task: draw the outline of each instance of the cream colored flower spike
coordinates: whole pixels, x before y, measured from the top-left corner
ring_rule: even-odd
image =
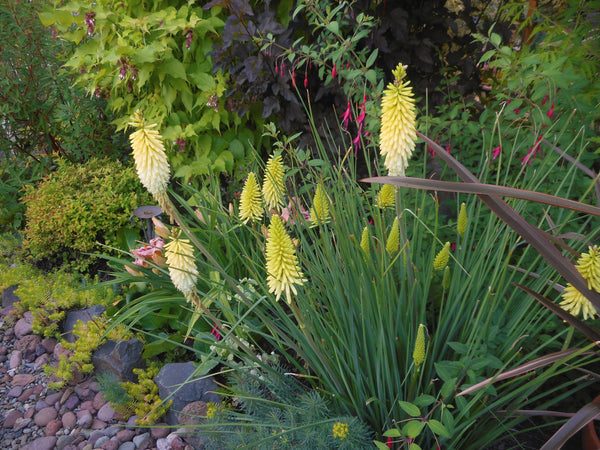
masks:
[[[161,207],[165,210],[165,204],[167,200],[167,187],[169,183],[170,175],[170,168],[165,151],[161,136],[156,130],[152,129],[157,124],[147,125],[138,110],[132,118],[133,122],[129,124],[138,128],[138,130],[132,133],[129,138],[133,152],[134,161],[138,176],[143,186],[150,192]]]
[[[393,72],[396,80],[387,86],[383,94],[380,139],[380,147],[381,155],[385,157],[384,164],[390,176],[404,176],[410,158],[414,150],[417,137],[415,125],[416,120],[413,93],[408,81],[402,82],[406,74],[406,67],[399,64]]]

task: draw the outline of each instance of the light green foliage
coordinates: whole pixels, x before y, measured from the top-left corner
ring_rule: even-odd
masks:
[[[349,416],[337,416],[330,404],[319,392],[307,389],[292,376],[283,376],[281,368],[271,368],[270,371],[251,372],[246,368],[240,368],[230,379],[229,384],[237,412],[231,407],[212,407],[207,414],[209,417],[203,430],[209,438],[206,449],[238,448],[248,445],[253,446],[259,443],[266,448],[308,448],[331,449],[362,449],[371,447],[371,435],[367,426],[355,417]],[[347,432],[336,437],[337,423],[347,425]]]
[[[156,423],[167,411],[172,403],[172,399],[164,402],[160,398],[157,385],[154,380],[160,370],[161,366],[158,362],[154,362],[145,369],[133,369],[134,373],[138,376],[138,383],[131,382],[121,383],[127,394],[126,398],[130,398],[133,411],[138,417],[136,421],[136,425],[147,426]]]
[[[59,381],[53,383],[52,388],[57,389],[61,388],[66,384],[75,379],[76,372],[85,375],[92,373],[94,369],[92,362],[92,356],[94,351],[109,339],[117,341],[128,339],[132,337],[131,333],[123,327],[118,327],[112,328],[107,334],[109,320],[103,315],[94,318],[86,322],[78,321],[75,325],[73,331],[73,336],[77,339],[73,343],[62,341],[63,347],[72,352],[69,356],[61,355],[59,362],[58,367],[48,365],[44,367],[46,374],[58,376]]]
[[[11,280],[11,284],[20,284],[15,293],[21,300],[16,306],[16,313],[19,315],[26,311],[31,311],[33,315],[33,331],[41,335],[59,337],[58,325],[64,318],[67,311],[89,307],[95,305],[108,306],[118,298],[110,286],[90,286],[86,289],[82,284],[81,279],[76,275],[60,271],[49,274],[43,274],[25,265],[14,268],[9,268],[2,276],[3,280],[6,276]],[[11,276],[13,272],[19,278]]]
[[[63,161],[56,172],[48,176],[37,187],[29,186],[23,200],[27,208],[26,215],[27,223],[23,248],[30,252],[33,259],[37,261],[52,259],[52,264],[71,263],[71,267],[84,271],[97,261],[94,257],[82,253],[87,252],[102,252],[106,249],[98,244],[114,245],[117,241],[117,233],[130,226],[129,218],[135,208],[152,202],[149,195],[142,187],[133,168],[125,166],[117,161],[92,159],[81,165],[70,165]]]
[[[158,388],[154,380],[160,369],[160,364],[156,362],[152,362],[146,369],[133,369],[138,378],[138,382],[120,382],[109,372],[101,373],[97,375],[97,379],[100,385],[100,389],[106,399],[116,411],[121,412],[126,419],[133,415],[137,415],[136,424],[143,426],[153,425],[165,414],[172,403],[172,399],[163,403],[158,393]]]
[[[45,10],[40,16],[43,24],[55,28],[61,37],[77,44],[65,65],[76,77],[76,83],[90,94],[107,98],[108,106],[117,116],[118,129],[126,128],[130,116],[137,110],[142,110],[149,123],[156,123],[171,153],[170,162],[174,168],[174,174],[186,183],[196,177],[233,170],[235,161],[241,160],[252,145],[258,147],[256,136],[243,125],[247,122],[228,111],[221,97],[227,88],[227,75],[220,72],[212,74],[212,60],[209,55],[215,35],[220,32],[224,24],[219,15],[220,7],[204,11],[200,5],[172,0],[157,1],[150,4],[132,0],[121,1],[102,0],[97,2],[68,1]]]

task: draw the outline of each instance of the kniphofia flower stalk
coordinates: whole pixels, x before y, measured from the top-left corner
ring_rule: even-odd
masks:
[[[254,221],[260,219],[263,213],[261,192],[254,173],[250,172],[247,178],[242,191],[240,199],[240,212],[239,210],[240,217],[245,223],[250,220]]]
[[[266,165],[262,189],[262,192],[267,208],[280,211],[284,204],[284,169],[283,160],[281,155],[276,156],[272,155],[269,159]]]
[[[404,176],[410,158],[415,147],[415,142],[417,138],[415,124],[415,108],[412,89],[407,81],[402,82],[406,74],[406,67],[399,63],[393,73],[395,78],[394,82],[390,83],[384,91],[382,103],[382,113],[380,137],[380,147],[381,155],[385,157],[384,164],[390,176]]]
[[[442,250],[438,253],[434,259],[433,266],[435,271],[439,271],[444,269],[448,263],[450,255],[450,243],[446,242]]]
[[[286,231],[282,221],[278,215],[272,217],[268,232],[268,236],[266,246],[266,258],[267,280],[269,288],[269,292],[276,295],[278,301],[282,293],[285,293],[286,299],[290,305],[292,302],[292,294],[297,295],[296,286],[304,283],[303,275],[300,269],[292,240]]]
[[[170,169],[161,135],[154,128],[156,124],[147,125],[139,110],[134,115],[130,124],[138,129],[129,136],[136,169],[139,178],[143,186],[150,192],[161,208],[165,211],[170,211],[167,193],[167,188],[170,177]]]
[[[310,220],[312,226],[316,226],[320,223],[324,224],[328,222],[330,217],[329,205],[328,204],[328,199],[321,184],[318,184],[315,193],[313,200],[313,205],[310,212]]]
[[[399,230],[399,222],[397,217],[393,221],[392,227],[387,239],[386,244],[386,251],[390,254],[394,254],[398,250],[400,241]]]
[[[382,209],[395,206],[395,193],[396,189],[393,185],[384,184],[381,188],[377,195],[377,206]]]
[[[164,246],[166,262],[168,266],[171,279],[174,285],[179,291],[183,293],[187,301],[196,303],[195,287],[198,275],[194,255],[194,248],[188,239],[180,238],[177,233],[174,233],[173,239]]]
[[[588,283],[589,289],[600,293],[600,248],[595,245],[588,247],[588,253],[583,253],[575,266],[582,276]],[[569,283],[562,293],[563,300],[560,305],[563,309],[576,316],[582,311],[584,320],[595,317],[597,313],[596,309],[588,299]]]

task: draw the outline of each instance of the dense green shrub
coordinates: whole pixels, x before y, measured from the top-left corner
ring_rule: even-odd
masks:
[[[122,151],[125,141],[116,134],[104,114],[104,102],[100,98],[86,96],[82,89],[72,88],[72,78],[61,70],[61,60],[64,54],[70,50],[71,44],[54,38],[50,30],[42,26],[37,15],[43,3],[14,0],[0,2],[0,93],[0,152],[6,160],[17,155],[47,167],[52,165],[52,160],[58,156],[80,162],[92,155],[113,155]]]
[[[104,159],[93,159],[82,165],[68,165],[65,161],[60,162],[58,171],[48,176],[36,187],[28,187],[23,200],[27,207],[25,237],[23,248],[29,252],[34,261],[47,263],[51,260],[51,266],[69,262],[75,269],[86,270],[95,262],[94,258],[82,253],[104,251],[99,244],[116,245],[118,233],[129,227],[129,219],[134,209],[150,202],[149,196],[143,189],[133,168],[124,166],[121,162]]]
[[[223,93],[228,86],[227,73],[212,73],[213,64],[209,52],[216,35],[221,32],[224,22],[219,16],[220,7],[206,12],[194,2],[175,0],[163,0],[152,2],[101,0],[93,3],[72,1],[62,2],[60,7],[46,9],[40,16],[43,24],[52,27],[59,36],[75,45],[65,66],[74,75],[77,84],[89,93],[106,99],[109,109],[115,113],[118,129],[126,128],[132,114],[137,110],[141,110],[150,123],[157,123],[165,142],[175,177],[182,179],[184,183],[197,182],[199,177],[222,172],[232,172],[236,162],[241,160],[253,148],[260,148],[260,126],[251,129],[247,124],[258,119],[252,114],[242,119],[228,110]]]

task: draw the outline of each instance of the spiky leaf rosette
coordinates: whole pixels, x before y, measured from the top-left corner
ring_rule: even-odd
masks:
[[[276,215],[272,217],[268,232],[268,236],[266,246],[266,260],[267,280],[270,292],[276,294],[276,300],[278,300],[283,292],[285,292],[287,302],[291,304],[292,301],[291,294],[297,295],[296,285],[303,285],[304,281],[302,272],[300,270],[294,246],[292,240],[286,231],[280,217]]]
[[[266,204],[269,209],[273,209],[280,211],[284,204],[284,169],[283,160],[281,155],[276,156],[272,155],[269,159],[266,166],[265,171],[262,189],[262,193]]]
[[[187,300],[190,302],[196,303],[195,289],[198,273],[194,257],[194,248],[188,239],[179,238],[176,232],[174,238],[164,246],[166,262],[168,266],[171,279],[174,285],[179,291],[183,293]]]
[[[250,172],[247,178],[242,191],[240,199],[240,212],[239,210],[240,217],[245,223],[250,220],[254,221],[260,219],[263,213],[262,200],[260,189],[254,173]]]
[[[132,152],[138,176],[142,184],[153,196],[164,211],[169,211],[167,189],[170,177],[170,168],[165,151],[161,136],[157,130],[152,129],[156,124],[147,125],[140,112],[138,110],[134,115],[130,124],[139,129],[132,133],[129,138],[133,152]]]
[[[395,78],[394,82],[390,83],[384,91],[382,102],[382,115],[380,137],[380,147],[381,155],[385,157],[384,164],[390,176],[404,176],[409,160],[412,155],[417,137],[415,125],[416,120],[413,93],[408,81],[402,82],[406,74],[405,67],[399,64],[393,72]]]

